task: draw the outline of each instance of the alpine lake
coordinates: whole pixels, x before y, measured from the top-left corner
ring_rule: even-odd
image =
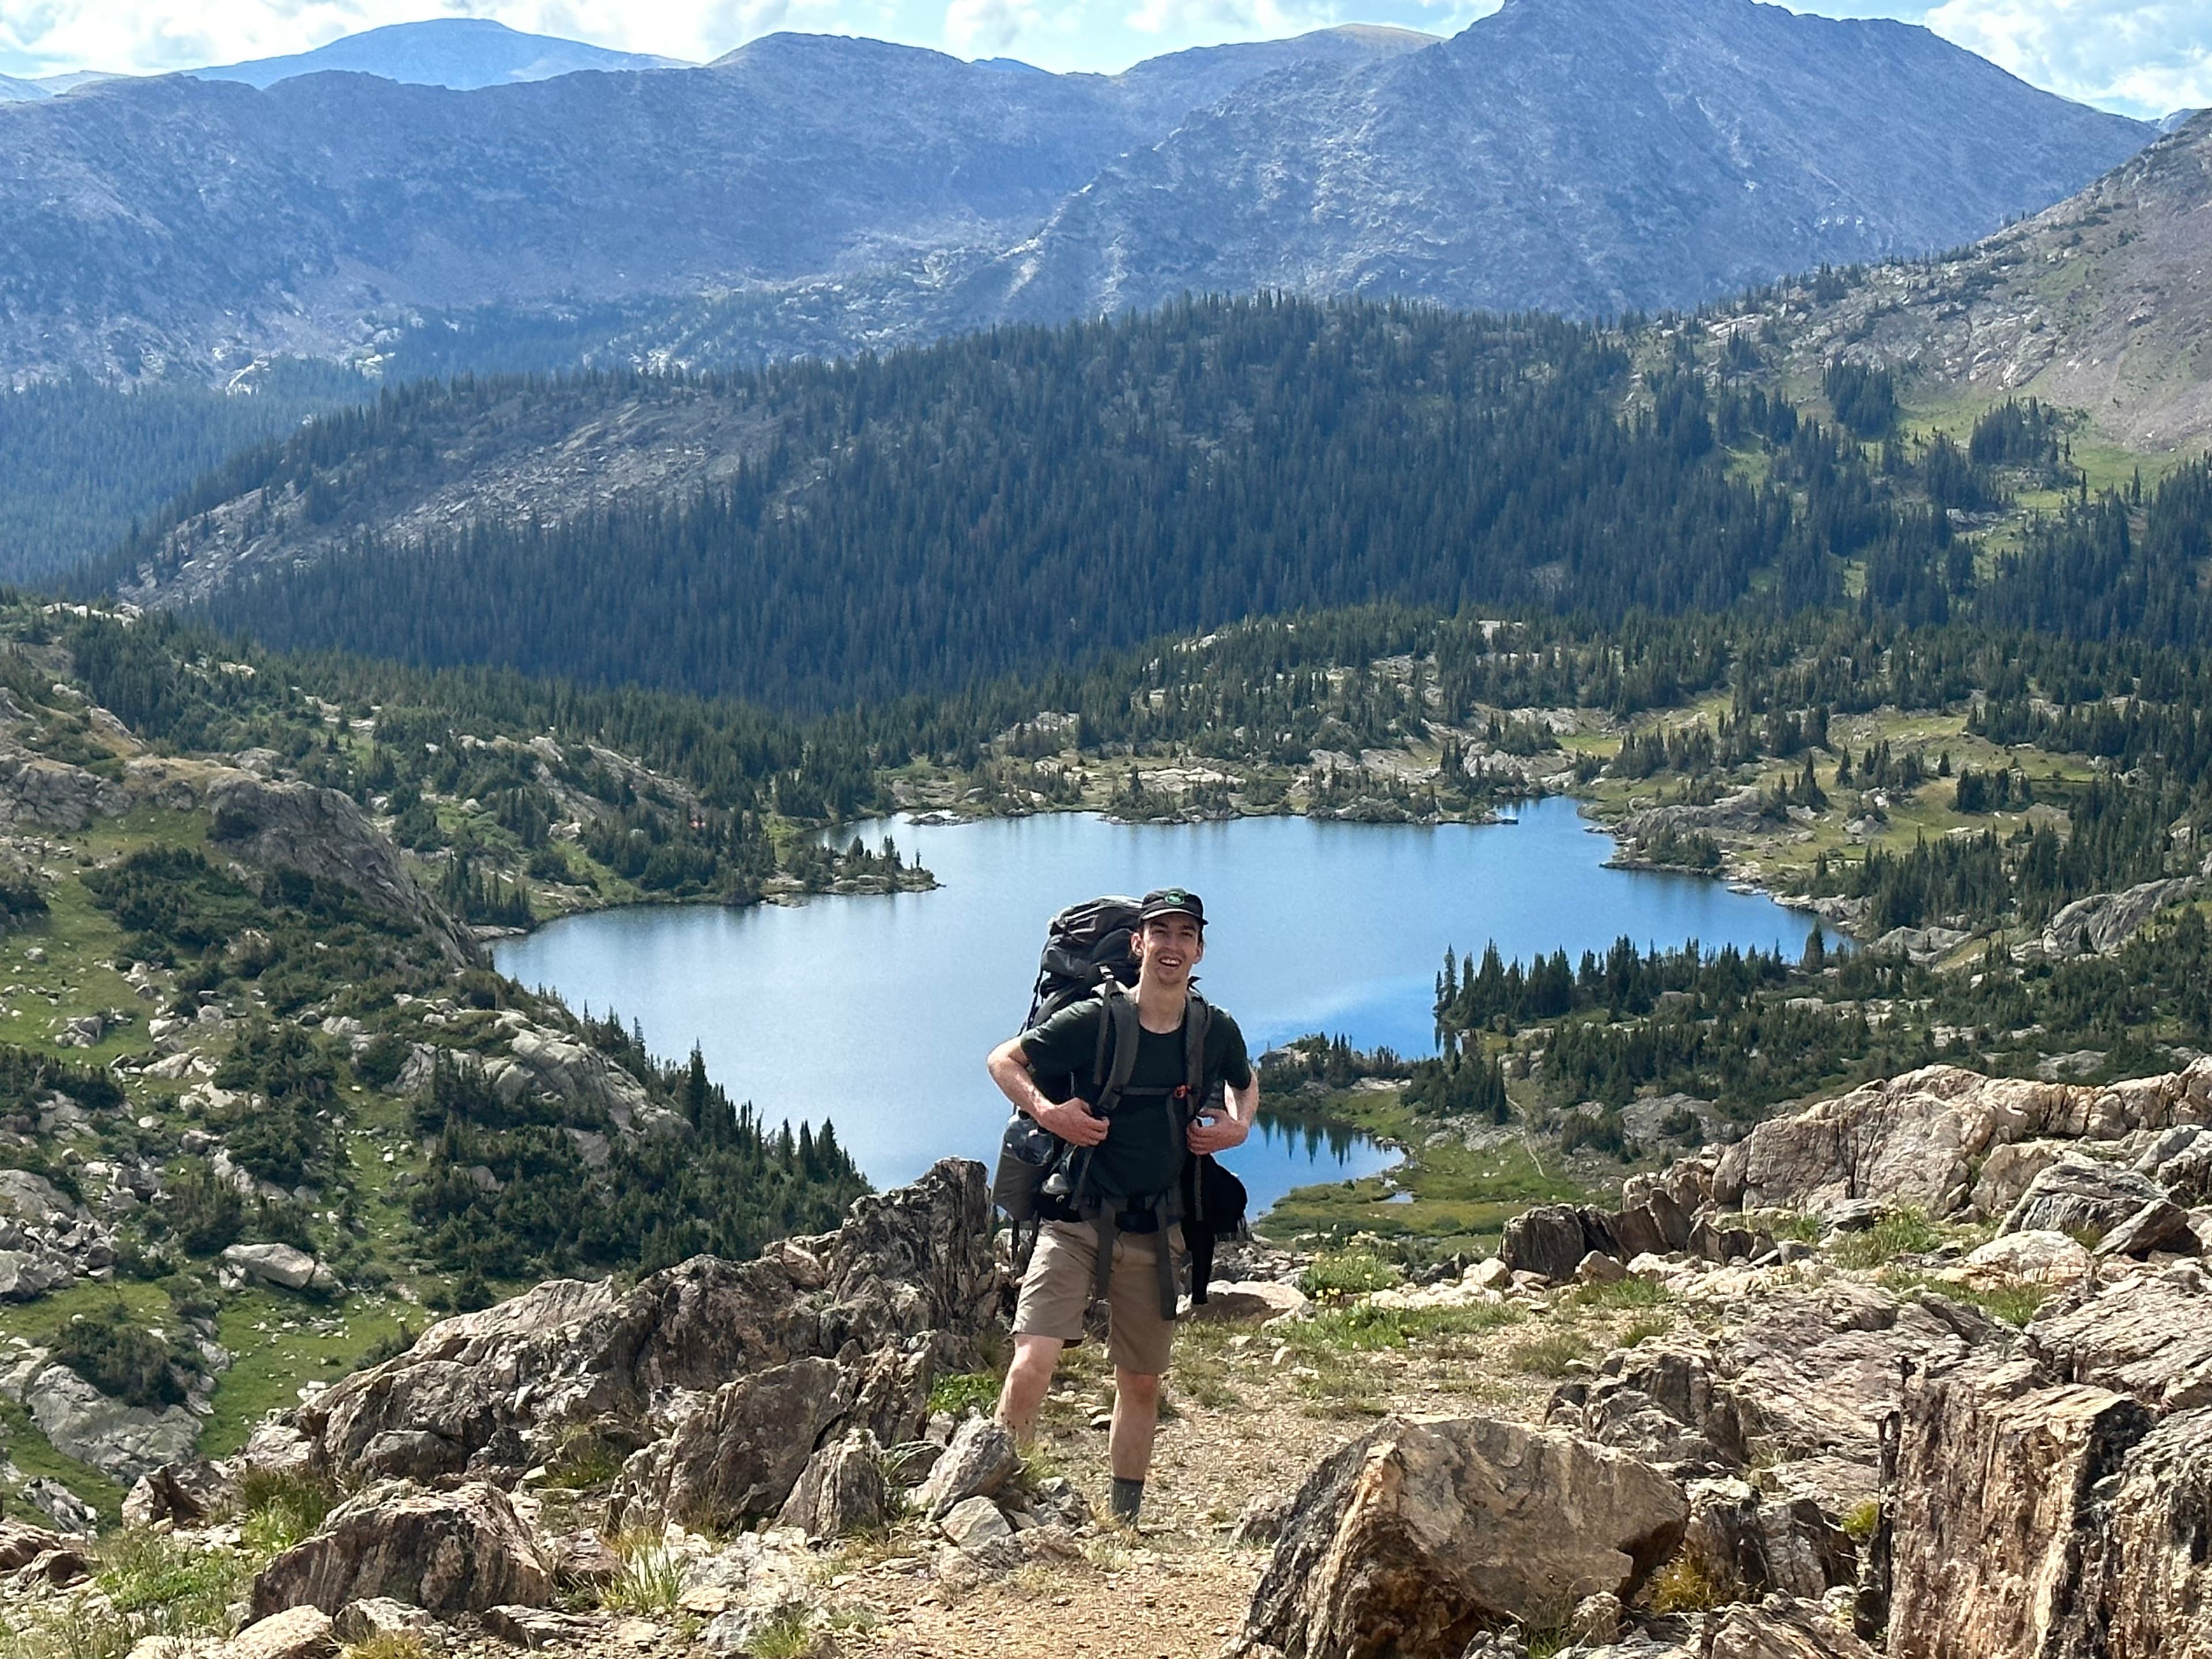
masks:
[[[1132,825],[1072,812],[949,824],[883,820],[839,830],[874,847],[886,836],[936,875],[935,890],[871,896],[821,896],[797,905],[633,907],[569,917],[495,945],[498,968],[523,983],[557,990],[572,1006],[637,1021],[654,1053],[680,1057],[698,1043],[712,1074],[768,1121],[827,1122],[878,1187],[901,1183],[949,1154],[992,1159],[1009,1109],[982,1070],[986,1052],[1018,1028],[1028,1007],[1047,919],[1062,905],[1093,895],[1181,884],[1203,896],[1210,924],[1200,985],[1211,1001],[1237,1017],[1255,1062],[1266,1048],[1317,1031],[1409,1057],[1434,1053],[1433,987],[1447,947],[1479,953],[1492,939],[1510,961],[1564,948],[1572,958],[1613,942],[1799,949],[1811,921],[1768,898],[1700,877],[1606,867],[1613,842],[1582,819],[1572,799],[1554,797],[1492,824],[1378,825],[1267,817],[1179,825]],[[1255,1216],[1297,1188],[1352,1182],[1386,1200],[1399,1151],[1340,1122],[1267,1114],[1226,1162],[1249,1186]]]

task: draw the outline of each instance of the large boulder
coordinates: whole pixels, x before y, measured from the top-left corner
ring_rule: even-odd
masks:
[[[554,1588],[553,1570],[501,1491],[483,1483],[467,1483],[450,1492],[432,1492],[402,1483],[382,1483],[361,1492],[328,1516],[320,1531],[272,1559],[253,1580],[250,1605],[256,1619],[308,1605],[334,1615],[356,1601],[386,1597],[436,1613],[481,1612],[501,1604],[540,1606],[550,1600]]]
[[[223,776],[208,787],[205,799],[213,814],[210,839],[220,850],[263,870],[292,869],[346,889],[370,908],[419,930],[434,940],[449,963],[457,967],[472,964],[481,957],[477,948],[412,878],[395,843],[380,830],[351,798],[336,790],[296,782],[271,782],[240,772]]]
[[[52,1363],[31,1367],[22,1386],[21,1400],[54,1449],[90,1466],[118,1482],[130,1483],[158,1467],[189,1456],[198,1435],[199,1421],[185,1406],[173,1405],[157,1409],[133,1406],[108,1395],[67,1366]]]
[[[344,1287],[331,1270],[305,1251],[280,1243],[231,1244],[222,1252],[221,1261],[247,1278],[280,1288],[329,1296],[342,1293]]]
[[[1253,1601],[1236,1651],[1268,1644],[1291,1659],[1393,1656],[1395,1659],[1456,1659],[1480,1630],[1505,1622],[1538,1623],[1600,1591],[1626,1599],[1681,1540],[1688,1513],[1682,1488],[1636,1459],[1559,1434],[1496,1419],[1391,1417],[1322,1462],[1304,1480]]]
[[[236,1483],[230,1472],[222,1465],[204,1458],[190,1458],[162,1465],[142,1476],[125,1496],[121,1516],[126,1526],[149,1526],[164,1522],[187,1527],[210,1519],[228,1506],[236,1496]]]
[[[1500,1258],[1510,1271],[1533,1273],[1559,1283],[1573,1280],[1578,1266],[1589,1253],[1619,1254],[1619,1242],[1605,1222],[1604,1213],[1585,1206],[1547,1205],[1533,1207],[1506,1223],[1500,1249]]]
[[[733,1381],[700,1400],[678,1420],[665,1437],[636,1454],[624,1470],[615,1497],[625,1517],[649,1516],[697,1528],[729,1528],[776,1514],[789,1497],[824,1435],[848,1415],[851,1401],[848,1375],[832,1360],[807,1357]]]
[[[984,1170],[974,1162],[945,1159],[910,1186],[858,1199],[836,1233],[783,1242],[742,1265],[702,1255],[647,1277],[625,1293],[610,1281],[550,1280],[514,1299],[432,1326],[408,1352],[344,1380],[293,1414],[295,1425],[313,1443],[318,1466],[337,1477],[365,1473],[369,1446],[387,1433],[430,1433],[451,1443],[465,1462],[499,1442],[525,1455],[546,1453],[562,1426],[586,1421],[636,1447],[659,1437],[653,1406],[674,1393],[700,1393],[800,1358],[838,1356],[849,1342],[872,1354],[933,1333],[941,1352],[957,1356],[994,1322],[1001,1295],[1000,1269],[991,1254]]]

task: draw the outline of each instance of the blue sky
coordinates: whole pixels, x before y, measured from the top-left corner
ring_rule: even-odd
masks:
[[[1011,54],[1049,69],[1116,70],[1142,58],[1195,46],[1285,35],[1339,22],[1395,23],[1439,33],[1455,32],[1495,7],[1498,0],[0,0],[0,74],[26,76],[88,69],[144,73],[298,52],[369,27],[444,15],[491,16],[518,28],[692,60],[708,59],[762,33],[784,29],[867,34],[974,57]],[[2143,116],[2212,103],[2212,0],[1802,0],[1794,9],[1839,16],[1882,15],[1923,24],[2039,86],[2087,101]]]

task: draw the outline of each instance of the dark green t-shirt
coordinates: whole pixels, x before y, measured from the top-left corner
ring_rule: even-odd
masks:
[[[1108,1138],[1095,1149],[1086,1189],[1110,1196],[1161,1194],[1180,1177],[1185,1147],[1176,1133],[1174,1119],[1157,1096],[1125,1098],[1109,1121]],[[1042,1078],[1073,1073],[1080,1097],[1095,1102],[1101,1090],[1093,1077],[1103,1003],[1094,997],[1070,1006],[1022,1035],[1020,1046],[1033,1073]],[[1183,1032],[1157,1034],[1140,1028],[1138,1054],[1127,1085],[1128,1089],[1173,1089],[1185,1081]],[[1206,1072],[1235,1089],[1246,1088],[1253,1076],[1243,1038],[1234,1019],[1218,1008],[1210,1008],[1206,1045]],[[1113,1038],[1108,1037],[1109,1070]]]

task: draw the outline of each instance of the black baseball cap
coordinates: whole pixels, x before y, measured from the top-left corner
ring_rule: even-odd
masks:
[[[1205,920],[1202,901],[1197,895],[1184,889],[1170,887],[1153,890],[1146,894],[1140,902],[1138,921],[1139,926],[1157,918],[1172,915],[1187,915],[1203,929]]]

